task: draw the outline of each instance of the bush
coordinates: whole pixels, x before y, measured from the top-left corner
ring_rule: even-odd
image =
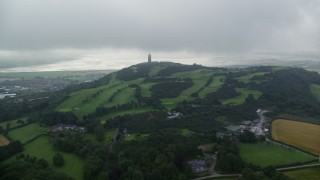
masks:
[[[62,167],[65,163],[65,161],[62,155],[58,153],[56,153],[53,158],[53,162],[54,166],[58,167]]]

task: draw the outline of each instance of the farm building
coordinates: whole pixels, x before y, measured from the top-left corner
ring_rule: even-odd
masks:
[[[79,127],[75,125],[61,124],[57,124],[59,125],[54,126],[49,130],[47,131],[50,133],[54,133],[61,132],[67,130],[69,130],[77,132],[84,133],[86,132],[86,128],[84,127]]]
[[[226,127],[225,127],[229,132],[234,133],[239,133],[243,128],[239,125],[230,125]]]
[[[199,172],[204,171],[206,170],[205,166],[206,164],[204,160],[191,160],[193,161],[188,161],[188,163],[191,167],[194,172]]]
[[[241,125],[248,126],[253,122],[250,121],[245,121],[241,123]]]
[[[217,131],[216,136],[217,138],[221,138],[221,139],[225,137],[227,134],[226,133],[218,132]]]

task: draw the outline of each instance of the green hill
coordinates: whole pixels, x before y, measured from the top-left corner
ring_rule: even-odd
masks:
[[[224,107],[234,106],[244,107],[251,103],[251,106],[247,109],[252,111],[260,107],[278,107],[279,111],[288,113],[301,115],[301,111],[305,114],[312,114],[319,105],[314,99],[317,84],[320,84],[319,75],[301,69],[291,68],[257,67],[228,69],[224,68],[216,68],[206,67],[199,65],[185,65],[167,62],[153,62],[137,64],[108,75],[98,85],[94,86],[90,85],[81,89],[70,93],[66,99],[54,109],[60,112],[72,112],[79,118],[90,116],[98,117],[100,120],[105,121],[116,116],[130,114],[152,111],[164,110],[168,111],[178,107],[184,102],[189,102],[212,101],[218,101]],[[301,104],[306,104],[309,108],[301,108]],[[312,88],[310,93],[309,87]]]

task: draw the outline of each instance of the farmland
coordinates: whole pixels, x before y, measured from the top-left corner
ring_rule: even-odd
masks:
[[[3,146],[8,145],[10,142],[8,139],[1,134],[0,135],[0,147]]]
[[[241,144],[239,145],[240,149],[240,155],[243,160],[248,163],[250,163],[264,167],[271,165],[276,166],[283,165],[300,162],[305,162],[315,159],[301,152],[294,150],[290,150],[283,147],[279,145],[275,144],[271,143],[273,144]]]
[[[320,179],[320,167],[316,167],[312,168],[303,169],[288,171],[284,172],[284,174],[295,180],[305,179],[308,180],[316,180]]]
[[[58,151],[55,151],[52,146],[49,142],[49,139],[45,136],[43,136],[24,146],[24,150],[23,153],[35,156],[38,158],[42,158],[48,161],[51,168],[52,168],[58,172],[62,172],[66,174],[71,176],[76,179],[79,180],[83,179],[83,160],[82,160],[74,154],[66,153]],[[64,157],[65,161],[65,165],[62,167],[58,168],[53,166],[53,161],[52,159],[55,153],[56,153],[58,152]]]
[[[11,139],[16,140],[20,140],[20,141],[22,144],[25,143],[35,137],[44,133],[46,133],[46,129],[48,128],[40,127],[38,123],[34,123],[23,127],[16,129],[10,131],[8,135]]]
[[[320,134],[320,125],[318,125],[307,123],[295,121],[280,119],[273,121],[272,126],[272,138],[279,141],[301,148],[314,153],[316,154],[320,154],[320,138],[319,140]]]
[[[240,95],[233,98],[225,99],[221,102],[225,105],[229,104],[232,105],[237,105],[242,104],[244,103],[246,98],[247,98],[249,94],[252,94],[255,99],[257,99],[263,94],[260,91],[247,89],[248,88],[236,88],[236,91],[240,93]]]

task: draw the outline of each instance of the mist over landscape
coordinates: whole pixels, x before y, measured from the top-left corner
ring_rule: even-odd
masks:
[[[290,61],[319,61],[320,37],[320,14],[319,1],[313,0],[308,1],[290,0],[253,1],[249,0],[240,1],[226,0],[215,1],[205,0],[196,2],[191,0],[162,1],[160,2],[143,0],[133,1],[128,0],[114,1],[106,1],[98,0],[94,1],[74,0],[67,1],[59,0],[55,1],[43,0],[6,0],[0,2],[0,71],[33,71],[103,69],[120,69],[124,67],[145,61],[147,55],[150,51],[156,61],[171,61],[189,64],[195,63],[210,66],[249,65],[258,64],[275,64]]]

